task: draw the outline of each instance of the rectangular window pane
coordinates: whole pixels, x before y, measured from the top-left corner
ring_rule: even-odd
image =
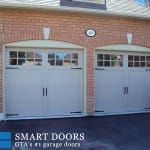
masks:
[[[34,56],[34,52],[27,52],[27,58],[32,58],[33,60]]]
[[[40,51],[36,51],[35,54],[35,58],[38,59],[42,59],[42,52]]]
[[[123,55],[109,54],[97,54],[97,66],[113,67],[123,67]]]
[[[63,53],[56,53],[56,65],[58,66],[62,66],[63,64]]]
[[[9,64],[10,65],[17,65],[17,59],[10,59]]]
[[[111,60],[117,60],[117,56],[115,55],[111,55]]]
[[[18,58],[26,58],[26,53],[24,52],[20,52],[22,51],[18,52]]]
[[[117,67],[118,65],[117,61],[111,61],[111,67]]]
[[[63,59],[63,53],[56,53],[56,59]]]
[[[103,59],[103,54],[97,54],[97,60],[103,60],[104,58]]]
[[[64,53],[63,56],[64,54],[64,66],[71,66],[72,62],[71,64],[71,60],[72,54],[68,53]]]
[[[150,62],[146,62],[146,67],[150,67]]]
[[[134,61],[139,61],[139,56],[134,56]]]
[[[117,58],[117,60],[122,61],[123,61],[123,55],[118,55]]]
[[[133,56],[132,55],[128,55],[128,61],[133,61]]]
[[[56,62],[57,67],[58,66],[62,66],[63,64],[63,60],[61,59],[57,59]]]
[[[71,54],[67,53],[64,53],[64,59],[69,60],[71,60]]]
[[[42,65],[42,59],[35,59],[35,65],[38,65],[36,66],[40,65],[39,66]]]
[[[12,51],[9,53],[10,57],[9,64],[12,65],[42,65],[42,52],[40,51],[35,51],[37,52],[31,51],[23,51],[19,50],[21,51],[16,52],[18,51]]]
[[[10,58],[17,58],[17,52],[16,51],[12,51],[8,54],[10,54]]]
[[[140,56],[140,61],[145,61],[145,56]]]
[[[146,61],[150,61],[150,56],[146,56]]]
[[[26,62],[25,59],[18,59],[18,65],[25,65]]]
[[[55,59],[55,53],[49,53],[48,56],[49,59]]]
[[[72,59],[78,59],[78,53],[72,53]]]
[[[103,65],[103,61],[98,61],[97,64],[97,66],[102,67]]]
[[[64,60],[64,66],[71,66],[71,60]]]
[[[110,65],[110,61],[105,61],[104,64],[104,66],[109,67]]]
[[[123,61],[118,61],[118,67],[123,67]]]
[[[139,67],[140,65],[139,64],[141,63],[137,62],[134,62],[134,67]]]
[[[109,54],[105,54],[104,57],[105,60],[110,60],[110,55]]]
[[[34,65],[34,59],[27,59],[27,65]]]
[[[140,62],[140,67],[145,67],[145,62]]]
[[[54,66],[55,64],[55,59],[49,59],[48,61],[49,65],[50,65]]]
[[[133,67],[133,62],[128,62],[128,67]]]
[[[73,66],[77,66],[78,64],[78,60],[72,60],[72,64]]]

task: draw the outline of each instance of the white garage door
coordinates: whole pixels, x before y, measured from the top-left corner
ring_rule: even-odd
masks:
[[[107,114],[116,113],[141,112],[143,112],[150,111],[150,79],[149,81],[150,75],[150,54],[148,53],[128,53],[114,52],[96,51],[96,63],[95,61],[96,69],[96,95],[95,112],[98,114],[109,113]]]
[[[83,112],[83,55],[82,51],[78,50],[50,50],[22,48],[9,48],[6,52],[6,58],[5,81],[5,91],[6,111],[6,115],[8,118],[15,117],[35,117],[58,116],[64,116],[81,115]]]

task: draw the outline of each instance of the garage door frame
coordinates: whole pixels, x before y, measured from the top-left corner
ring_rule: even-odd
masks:
[[[148,47],[141,46],[137,45],[125,44],[116,44],[112,45],[108,45],[96,47],[94,53],[95,53],[94,56],[94,60],[97,60],[96,57],[96,51],[103,51],[104,53],[104,51],[108,52],[106,51],[119,52],[123,52],[121,53],[130,52],[145,53],[150,53],[150,48]],[[116,113],[103,113],[103,112],[98,114],[98,113],[95,112],[95,104],[94,106],[94,115],[97,116],[111,115],[115,115]],[[94,79],[95,83],[94,84],[96,85],[96,70],[94,70]],[[96,86],[93,86],[95,87],[94,91],[95,103],[96,101]],[[134,113],[132,112],[127,112],[123,113],[122,112],[116,114],[129,114]],[[95,67],[94,65],[94,68],[98,67],[96,65],[96,61],[94,63]],[[149,113],[150,111],[142,111],[145,113]],[[133,112],[135,113],[141,113],[143,112]]]
[[[82,50],[83,52],[83,60],[84,58],[83,65],[83,84],[83,92],[84,90],[83,97],[83,105],[82,103],[83,114],[80,116],[84,116],[88,115],[85,113],[87,112],[86,109],[86,75],[86,48],[82,46],[79,45],[66,42],[50,40],[29,40],[27,41],[21,41],[10,43],[3,45],[3,92],[2,90],[3,96],[3,107],[2,120],[8,120],[10,119],[6,117],[6,113],[5,96],[5,77],[6,57],[6,48],[13,47],[18,48],[16,47],[27,48],[41,48],[58,49],[64,49],[68,50],[70,49],[77,50]],[[51,116],[49,117],[35,117],[19,118],[15,118],[12,120],[21,119],[31,119],[48,118],[56,118],[63,117],[61,116]],[[62,116],[64,117],[80,117],[77,115],[72,115],[74,116]]]

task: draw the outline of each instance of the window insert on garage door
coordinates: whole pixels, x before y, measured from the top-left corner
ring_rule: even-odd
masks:
[[[48,64],[51,66],[67,66],[65,67],[69,66],[67,67],[72,66],[78,66],[79,64],[79,54],[77,53],[59,52],[48,52]]]
[[[42,64],[42,53],[39,51],[9,51],[9,65],[14,66],[14,65],[17,66],[15,65],[20,66],[41,66]]]
[[[128,55],[128,67],[133,67],[137,68],[138,67],[150,67],[150,56],[138,55]]]
[[[101,54],[97,54],[97,67],[123,67],[123,55],[115,54],[107,54],[99,53]]]

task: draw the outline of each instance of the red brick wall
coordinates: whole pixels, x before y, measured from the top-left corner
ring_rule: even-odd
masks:
[[[0,39],[1,43],[6,43],[24,40],[39,39],[43,39],[43,35],[42,31],[43,27],[49,27],[53,30],[49,40],[65,41],[81,45],[86,47],[87,56],[87,88],[86,86],[87,92],[87,110],[89,114],[93,113],[94,109],[94,58],[94,50],[96,46],[115,44],[127,44],[126,32],[130,32],[133,33],[133,44],[150,47],[150,21],[147,21],[130,18],[124,18],[108,16],[79,14],[71,13],[63,13],[47,11],[29,10],[0,9]],[[2,112],[2,54],[0,56],[0,100],[0,112]],[[95,29],[97,33],[95,37],[90,38],[85,35],[85,30],[89,28]],[[0,45],[0,52],[2,53],[2,44]]]
[[[0,19],[0,33],[4,32],[3,31],[3,23]]]

